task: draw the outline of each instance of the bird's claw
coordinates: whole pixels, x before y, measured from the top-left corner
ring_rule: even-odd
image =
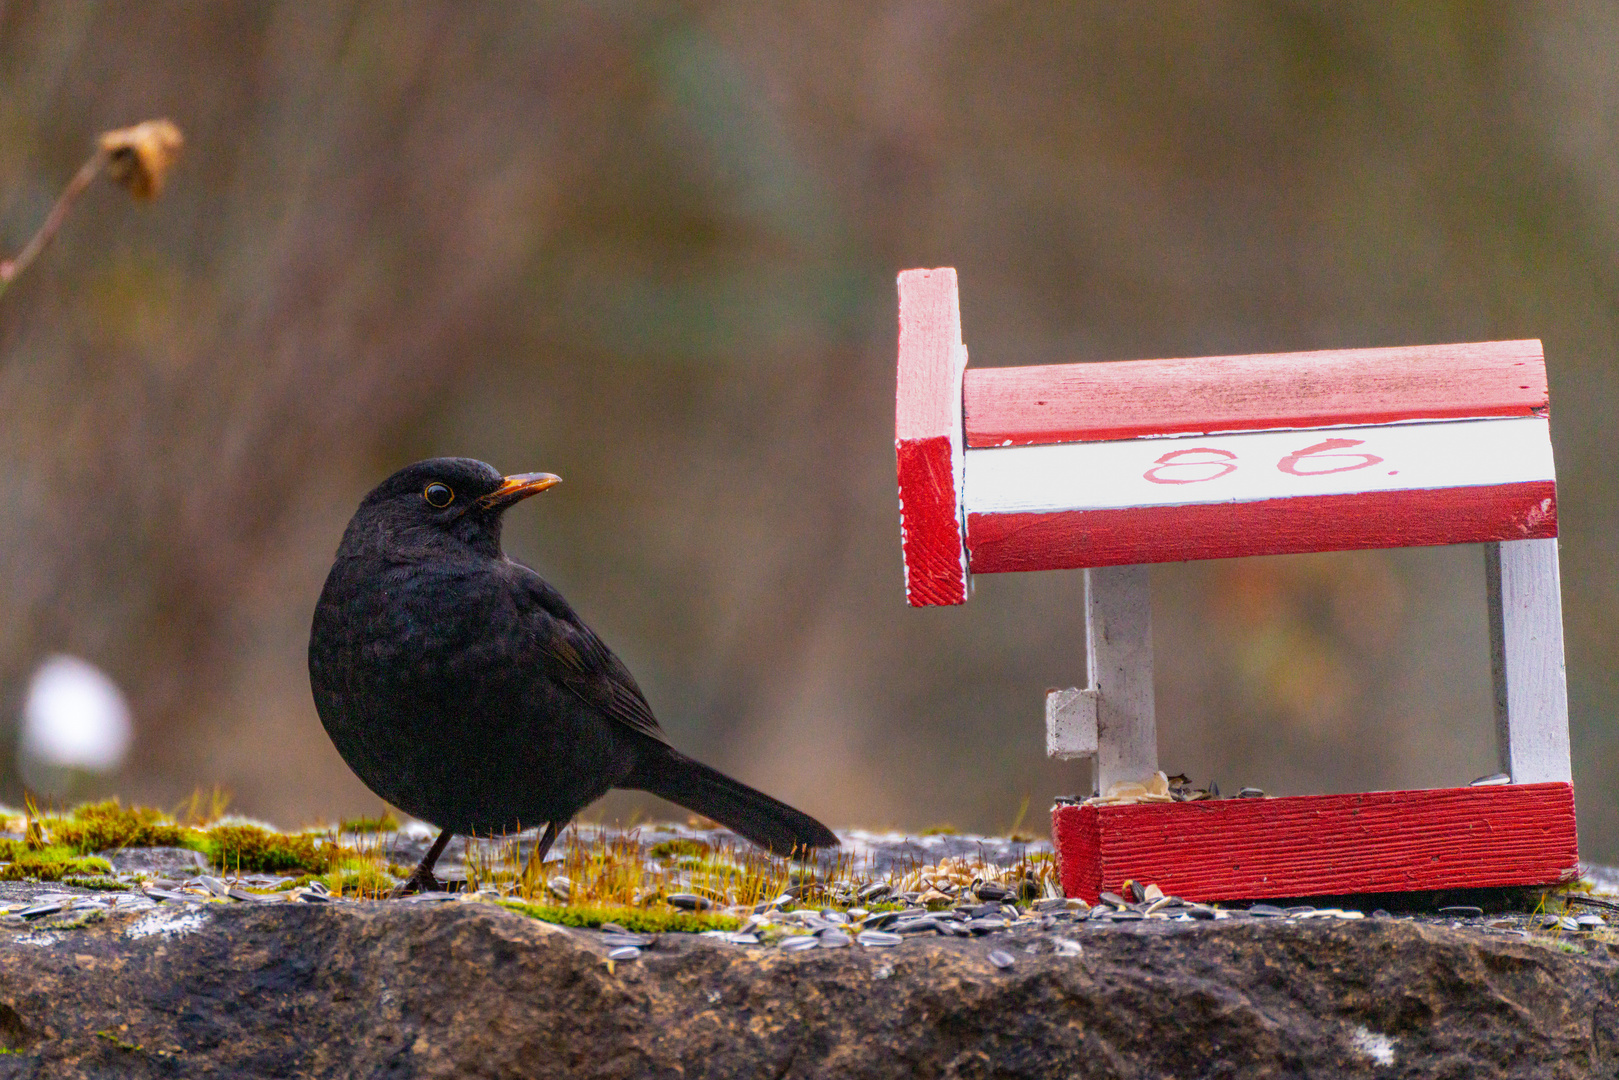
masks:
[[[431,871],[423,872],[419,869],[393,889],[389,895],[391,899],[397,899],[417,893],[425,893],[446,891],[444,886]]]

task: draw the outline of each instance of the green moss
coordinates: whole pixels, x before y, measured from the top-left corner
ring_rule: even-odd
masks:
[[[276,892],[285,892],[305,887],[317,880],[324,881],[325,875],[310,874],[306,873],[283,881],[272,890]]]
[[[66,819],[54,819],[44,822],[54,843],[71,847],[79,854],[130,847],[200,847],[201,837],[196,831],[179,826],[161,812],[148,808],[123,808],[116,798],[102,802],[83,805],[73,810]]]
[[[711,852],[710,844],[697,840],[688,838],[676,838],[659,842],[650,848],[650,856],[657,859],[665,859],[675,857],[691,857],[704,858]]]
[[[400,824],[399,820],[391,813],[386,813],[379,817],[346,819],[340,822],[339,829],[340,833],[369,834],[398,831]]]
[[[48,930],[71,930],[83,928],[105,920],[107,916],[105,912],[94,909],[90,909],[51,919],[43,920],[36,924],[39,929]]]
[[[606,923],[614,923],[633,933],[697,932],[715,930],[737,930],[742,923],[733,916],[690,912],[649,910],[633,908],[580,905],[556,906],[532,904],[516,900],[500,900],[501,905],[543,921],[571,927],[595,929]]]
[[[317,844],[318,837],[307,834],[282,835],[250,824],[216,825],[205,834],[206,845],[202,848],[215,866],[229,871],[266,872],[275,873],[299,870],[321,874],[331,871],[335,848],[329,844]]]
[[[130,891],[131,887],[129,884],[108,876],[96,876],[92,877],[75,877],[71,883],[74,887],[98,891],[121,892]]]
[[[0,840],[0,873],[0,880],[22,880],[59,881],[68,876],[95,876],[111,874],[112,868],[106,859],[80,856],[77,851],[65,845],[51,845],[30,850],[26,841]]]
[[[922,836],[949,835],[959,835],[959,830],[951,824],[939,824],[923,829],[920,834]]]
[[[128,1052],[145,1053],[144,1047],[122,1039],[109,1029],[95,1032],[96,1036],[117,1048]]]

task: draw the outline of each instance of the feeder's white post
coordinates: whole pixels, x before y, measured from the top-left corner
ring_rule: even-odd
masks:
[[[1514,783],[1571,782],[1571,770],[1557,544],[1554,537],[1484,544],[1495,699],[1497,742],[1500,765]]]
[[[1105,795],[1112,784],[1124,781],[1142,782],[1158,770],[1153,684],[1153,660],[1148,567],[1141,565],[1089,569],[1085,570],[1087,664],[1091,688],[1096,692],[1097,756],[1097,787]]]

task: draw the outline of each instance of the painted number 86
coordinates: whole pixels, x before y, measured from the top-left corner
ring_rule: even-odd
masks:
[[[1161,456],[1142,476],[1150,482],[1160,484],[1188,484],[1212,481],[1237,471],[1236,454],[1226,450],[1202,447],[1172,451]],[[1373,454],[1340,452],[1363,444],[1364,440],[1330,438],[1289,454],[1279,460],[1275,466],[1281,472],[1297,476],[1314,476],[1358,470],[1381,463],[1385,459]]]

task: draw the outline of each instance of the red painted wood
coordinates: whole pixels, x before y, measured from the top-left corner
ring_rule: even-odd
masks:
[[[912,606],[962,604],[967,598],[961,529],[957,517],[951,442],[942,438],[901,442],[896,447],[900,492],[902,543],[907,599]]]
[[[1097,903],[1102,889],[1103,863],[1101,857],[1100,821],[1097,806],[1058,805],[1052,809],[1053,846],[1057,857],[1060,883],[1065,896],[1083,898],[1093,904]]]
[[[1385,423],[1408,420],[1545,414],[1548,404],[1546,374],[1540,341],[1515,341],[1197,358],[968,369],[963,386],[967,446],[974,447],[1124,439],[1150,435]]]
[[[1449,544],[1554,537],[1557,533],[1554,481],[1507,485],[1360,493],[1229,503],[1012,514],[969,513],[967,531],[972,573],[986,573],[1108,566],[1288,553]]]
[[[1575,879],[1578,859],[1573,790],[1566,782],[1523,785],[1099,807],[1059,806],[1053,810],[1053,830],[1065,892],[1095,902],[1100,889],[1117,891],[1126,879],[1157,884],[1168,894],[1199,901],[1233,900],[1549,884]]]
[[[962,345],[955,270],[908,270],[899,275],[899,337],[896,406],[896,452],[907,599],[913,606],[964,603],[968,594],[956,467],[960,444],[960,387],[955,352]]]

